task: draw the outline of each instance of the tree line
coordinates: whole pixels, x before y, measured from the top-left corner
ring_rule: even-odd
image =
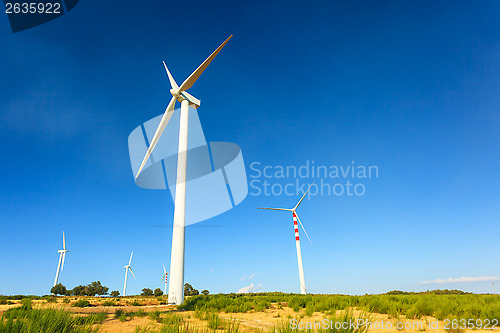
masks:
[[[98,295],[103,296],[108,294],[109,288],[102,285],[100,281],[95,281],[85,286],[81,285],[77,286],[72,289],[68,290],[65,286],[60,283],[57,284],[51,288],[50,292],[55,295],[72,296],[93,296]]]
[[[103,285],[102,285],[100,281],[95,281],[85,286],[81,285],[77,286],[72,289],[68,290],[65,286],[60,283],[57,284],[51,288],[50,292],[55,295],[70,296],[94,296],[98,295],[101,296],[108,295],[109,288]],[[163,296],[163,292],[159,287],[153,290],[149,288],[143,288],[142,291],[141,296],[153,296],[158,297]],[[184,288],[184,296],[194,296],[200,294],[198,290],[193,288],[189,283],[185,283]],[[120,295],[119,291],[112,291],[110,294],[111,297],[117,297]],[[209,291],[205,289],[201,293],[205,295],[209,295]]]

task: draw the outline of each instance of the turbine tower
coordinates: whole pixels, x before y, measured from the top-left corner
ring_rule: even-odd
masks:
[[[300,288],[301,294],[306,294],[306,287],[303,266],[301,250],[297,221],[299,222],[302,228],[310,243],[311,242],[303,225],[296,211],[302,201],[314,183],[309,186],[309,187],[297,204],[292,208],[288,209],[282,208],[257,208],[260,209],[274,210],[285,211],[289,211],[293,213],[293,218],[296,246],[298,265],[299,276]]]
[[[67,251],[66,248],[65,239],[64,230],[63,233],[63,248],[62,250],[58,250],[58,253],[60,253],[58,265],[54,282],[54,287],[58,282],[58,280],[60,272],[61,271],[63,270],[65,259],[65,254],[70,251]]]
[[[167,289],[166,291],[168,279],[168,271],[167,273],[165,267],[163,264],[164,273],[161,280],[163,282],[164,280],[164,292],[165,296],[167,293]]]
[[[200,105],[200,101],[185,91],[193,85],[219,52],[232,37],[231,35],[179,86],[174,79],[164,61],[163,63],[169,79],[171,87],[170,91],[172,97],[147,150],[146,154],[136,175],[136,180],[152,153],[171,117],[175,108],[176,100],[181,103],[177,166],[176,184],[174,204],[174,218],[172,238],[172,245],[170,267],[170,279],[168,299],[168,304],[181,304],[184,299],[184,262],[186,202],[186,183],[187,161],[188,137],[188,129],[189,109],[190,105],[196,108]]]
[[[123,296],[126,296],[127,278],[128,276],[128,271],[130,271],[134,278],[135,280],[135,276],[131,268],[131,263],[133,252],[132,250],[128,265],[126,265],[124,266],[125,270],[125,279],[124,283]]]

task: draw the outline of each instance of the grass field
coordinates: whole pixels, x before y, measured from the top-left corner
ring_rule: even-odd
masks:
[[[175,307],[165,305],[166,299],[162,297],[56,297],[52,296],[24,298],[0,296],[0,332],[113,332],[240,333],[288,333],[300,331],[315,331],[319,333],[330,333],[403,332],[408,333],[427,331],[434,333],[490,332],[495,332],[484,327],[487,322],[491,329],[496,319],[496,331],[500,331],[498,323],[500,319],[500,296],[469,294],[452,291],[438,291],[429,293],[407,294],[396,292],[379,295],[352,296],[344,295],[304,295],[277,293],[204,295],[188,297],[183,305]],[[372,326],[362,324],[356,327],[322,326],[325,319],[328,323],[371,322]],[[429,326],[437,320],[440,326],[435,327]],[[386,323],[385,327],[376,327],[376,323]]]

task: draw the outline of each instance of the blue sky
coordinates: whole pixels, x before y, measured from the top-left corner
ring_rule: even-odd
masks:
[[[455,288],[477,292],[492,292],[491,281],[420,284],[438,279],[500,276],[499,215],[500,107],[500,5],[496,2],[417,1],[239,2],[229,1],[151,2],[147,4],[82,0],[71,12],[42,26],[12,35],[6,16],[0,14],[0,177],[0,294],[48,294],[54,278],[63,229],[70,252],[59,281],[69,288],[99,280],[112,290],[123,290],[124,266],[134,250],[132,266],[138,279],[129,279],[128,293],[140,293],[140,289],[161,287],[162,263],[169,267],[173,205],[169,192],[139,189],[134,183],[126,143],[129,133],[141,123],[162,113],[170,98],[168,81],[161,62],[165,59],[178,82],[184,80],[230,33],[235,35],[189,92],[204,101],[198,112],[208,141],[234,142],[241,147],[250,182],[256,174],[249,165],[300,167],[308,162],[326,166],[373,165],[378,167],[378,177],[359,180],[367,189],[363,196],[318,195],[302,202],[299,212],[313,243],[301,242],[308,292],[357,294],[385,292],[393,289],[412,290]],[[284,213],[261,211],[255,207],[292,207],[301,196],[248,196],[239,206],[224,214],[187,228],[185,280],[198,289],[214,292],[233,292],[253,284],[256,291],[299,292],[292,217]],[[296,183],[294,178],[272,178],[270,184]],[[313,178],[300,178],[300,184],[312,183]],[[330,183],[344,180],[324,179]]]

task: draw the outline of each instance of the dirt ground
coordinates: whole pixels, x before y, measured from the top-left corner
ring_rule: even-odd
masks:
[[[114,313],[119,309],[129,312],[136,312],[140,310],[147,313],[158,310],[162,313],[171,312],[182,315],[190,327],[207,328],[207,321],[196,318],[193,311],[180,311],[174,306],[165,305],[153,298],[128,298],[115,301],[116,306],[103,306],[102,303],[111,299],[84,297],[68,297],[71,303],[64,303],[61,297],[55,302],[49,302],[42,300],[33,301],[34,306],[43,308],[50,307],[61,309],[77,314],[83,314],[103,312],[108,312],[108,317],[100,327],[102,332],[113,333],[135,333],[137,327],[159,328],[161,325],[151,319],[147,315],[143,317],[136,317],[122,321],[114,318]],[[315,325],[319,327],[327,316],[322,313],[315,313],[310,316],[306,316],[302,313],[296,313],[290,308],[273,304],[271,308],[259,312],[237,313],[219,313],[220,319],[233,320],[239,324],[239,331],[243,333],[253,333],[263,330],[267,332],[280,325],[291,325],[291,320],[297,320],[301,325],[297,331],[301,332],[300,328],[307,328],[307,325]],[[372,325],[368,333],[415,333],[419,332],[438,333],[452,333],[444,329],[444,322],[428,316],[422,320],[405,319],[404,317],[396,318],[391,318],[387,315],[368,313],[354,309],[353,312],[356,317],[363,316],[370,319]],[[92,303],[91,307],[80,308],[70,306],[79,299],[85,299]],[[459,333],[489,333],[500,332],[499,328],[495,330],[466,330]],[[6,310],[20,305],[20,301],[14,301],[16,304],[6,305],[0,305],[0,314]],[[133,306],[133,302],[139,302],[142,306]]]

